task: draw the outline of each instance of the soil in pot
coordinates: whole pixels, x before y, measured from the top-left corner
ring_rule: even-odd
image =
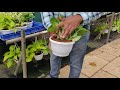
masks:
[[[64,40],[66,39],[62,40],[61,40],[56,37],[51,37],[52,40],[60,42],[72,42],[72,40]]]
[[[35,54],[35,55],[39,55],[43,53],[41,51],[36,53]]]

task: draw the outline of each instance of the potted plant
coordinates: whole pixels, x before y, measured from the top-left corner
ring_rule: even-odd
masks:
[[[103,22],[99,27],[98,25],[94,31],[95,32],[97,32],[101,33],[102,31],[102,34],[108,33],[107,24],[108,23]]]
[[[44,55],[48,55],[49,54],[49,50],[48,46],[45,45],[44,41],[40,39],[40,40],[37,41],[32,43],[31,45],[27,45],[29,46],[27,47],[28,51],[32,53],[32,57],[36,58],[34,59],[38,61],[38,60],[42,60],[43,56]]]
[[[18,30],[24,29],[32,27],[33,22],[29,19],[35,18],[34,17],[34,16],[32,12],[0,12],[0,32],[3,34],[7,34],[15,32]]]
[[[16,26],[18,29],[22,29],[31,28],[33,24],[33,18],[35,18],[34,14],[32,13],[34,12],[19,12],[16,14],[15,15],[14,17],[17,17],[13,19],[15,20],[14,21],[17,23]],[[21,27],[20,28],[20,26],[21,26]]]
[[[9,68],[13,65],[15,65],[18,61],[20,57],[20,47],[14,46],[16,45],[12,45],[9,47],[9,51],[4,54],[4,56],[3,63],[7,65],[8,69]]]
[[[81,26],[77,27],[71,34],[71,36],[70,34],[67,38],[63,39],[60,38],[61,32],[62,34],[63,27],[61,28],[57,34],[57,37],[51,37],[49,38],[51,45],[51,50],[54,55],[62,57],[65,57],[69,55],[75,42],[81,39],[83,35],[87,33],[89,31]],[[54,18],[50,18],[52,19],[50,20],[52,25],[48,28],[48,30],[51,34],[51,32],[54,33],[56,32],[56,28],[60,22],[61,21],[57,18],[53,17]]]
[[[9,51],[4,54],[3,63],[9,68],[13,66],[17,63],[18,63],[18,61],[20,57],[21,50],[19,46],[13,45],[12,44],[9,48]],[[26,48],[26,62],[31,62],[32,61],[34,57],[34,53],[29,51],[29,50],[30,49]]]
[[[118,20],[114,20],[112,26],[112,31],[118,31],[116,32],[120,33],[120,19],[116,19]]]

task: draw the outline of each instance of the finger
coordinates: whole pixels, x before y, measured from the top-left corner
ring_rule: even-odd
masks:
[[[62,37],[62,38],[66,38],[68,35],[71,29],[71,26],[69,26],[65,31]]]
[[[64,27],[64,23],[62,22],[60,22],[56,29],[56,33],[58,33],[58,32],[63,25]]]
[[[74,30],[73,26],[70,30],[68,35],[70,35]]]
[[[61,22],[63,19],[60,15],[58,18]]]
[[[66,19],[67,18],[63,18],[62,21],[64,22]]]
[[[61,21],[64,21],[65,17],[64,19],[62,16],[60,16],[57,18]]]
[[[69,26],[70,25],[66,24],[64,26],[64,30],[63,28],[61,36],[63,36],[65,32]]]

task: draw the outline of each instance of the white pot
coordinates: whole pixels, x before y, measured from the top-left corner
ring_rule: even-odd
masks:
[[[26,25],[21,27],[17,27],[18,30],[30,28],[33,26],[33,20],[32,22],[26,23]]]
[[[24,29],[31,28],[33,26],[33,22],[30,22],[26,24],[26,26],[21,27],[17,27],[18,30],[16,31],[21,31],[19,30]],[[15,31],[13,30],[0,30],[0,33],[5,34],[13,33]]]
[[[105,28],[104,33],[108,33],[108,31],[110,30],[106,29]]]
[[[116,27],[112,27],[112,31],[116,31]]]
[[[54,55],[61,57],[65,57],[69,55],[72,49],[73,45],[75,42],[58,42],[51,39],[51,37],[49,38],[51,45],[51,50]]]
[[[0,33],[5,34],[13,33],[15,31],[11,30],[0,30]]]
[[[37,60],[38,61],[43,59],[43,53],[39,55],[35,55],[34,57],[36,61]]]

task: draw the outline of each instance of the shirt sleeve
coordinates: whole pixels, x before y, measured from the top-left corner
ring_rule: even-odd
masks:
[[[53,13],[51,12],[40,12],[41,16],[42,22],[45,28],[47,29],[51,26],[51,22],[50,21],[51,17],[53,17]]]
[[[90,24],[90,22],[94,21],[101,17],[102,16],[107,14],[111,12],[80,12],[78,13],[74,13],[76,14],[80,14],[82,16],[83,20],[83,23],[82,21],[81,25],[85,25]]]

